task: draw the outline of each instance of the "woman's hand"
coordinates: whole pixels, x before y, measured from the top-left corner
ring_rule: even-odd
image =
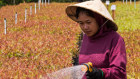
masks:
[[[92,72],[88,71],[87,70],[86,75],[87,79],[103,79],[103,71],[100,69],[94,68],[93,67]]]

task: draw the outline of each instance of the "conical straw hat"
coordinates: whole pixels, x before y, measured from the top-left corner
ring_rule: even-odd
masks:
[[[117,31],[118,28],[116,24],[113,20],[110,14],[107,9],[101,1],[102,0],[95,0],[91,1],[87,1],[83,2],[68,6],[66,9],[66,14],[73,20],[77,22],[76,14],[76,10],[78,6],[79,7],[87,9],[97,13],[102,16],[109,20],[107,23],[107,26],[111,27],[113,30]]]

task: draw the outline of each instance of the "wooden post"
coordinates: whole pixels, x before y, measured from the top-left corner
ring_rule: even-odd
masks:
[[[114,21],[115,19],[115,10],[112,10],[112,17]]]
[[[107,10],[109,10],[109,5],[107,5]]]
[[[112,13],[112,17],[114,21],[115,19],[115,15],[116,5],[112,5],[111,7]]]

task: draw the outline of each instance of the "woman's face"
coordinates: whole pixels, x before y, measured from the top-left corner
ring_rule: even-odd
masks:
[[[78,22],[82,30],[87,36],[91,36],[96,34],[99,28],[99,27],[95,19],[95,18],[89,16],[85,13],[83,12],[81,12],[79,13]]]

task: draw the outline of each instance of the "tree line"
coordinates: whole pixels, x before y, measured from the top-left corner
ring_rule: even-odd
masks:
[[[16,4],[27,2],[25,3],[34,2],[38,2],[38,0],[0,0],[0,7],[6,5],[18,5]],[[50,0],[52,2],[79,2],[88,1],[90,0]],[[109,0],[110,2],[119,1],[123,1],[121,0]],[[102,0],[104,2],[107,0]],[[44,1],[45,3],[45,0],[43,0]],[[43,1],[41,0],[39,0],[41,1]],[[133,1],[135,0],[131,0]],[[46,0],[47,1],[49,0]]]
[[[21,3],[25,3],[26,1],[26,3],[33,2],[38,2],[38,0],[0,0],[0,8],[1,6],[10,5],[16,5]],[[79,1],[81,0],[50,0],[52,2],[74,2]],[[44,1],[45,3],[45,0],[43,0]],[[39,0],[41,1],[43,1],[41,0]],[[47,1],[49,0],[46,0]]]

